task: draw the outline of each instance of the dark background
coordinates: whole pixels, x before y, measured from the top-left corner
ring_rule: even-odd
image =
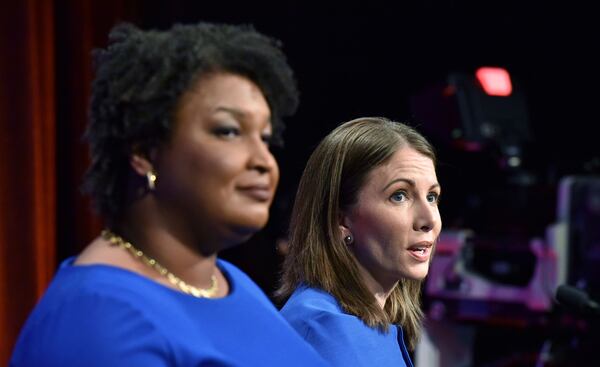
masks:
[[[88,163],[87,148],[80,139],[87,120],[86,112],[92,73],[90,56],[92,48],[105,46],[109,29],[118,21],[129,21],[143,28],[169,28],[174,22],[187,23],[201,21],[253,24],[257,30],[281,40],[299,84],[301,103],[296,115],[288,119],[285,149],[275,151],[281,167],[281,179],[269,225],[249,242],[220,254],[246,271],[270,297],[275,288],[281,259],[275,247],[276,240],[283,237],[297,184],[307,158],[322,137],[342,122],[362,116],[382,116],[414,125],[433,141],[439,155],[438,177],[444,190],[440,207],[445,230],[471,229],[496,248],[523,249],[532,238],[543,238],[546,229],[556,218],[557,192],[560,179],[568,175],[600,174],[600,149],[597,143],[599,70],[598,39],[600,24],[592,5],[522,1],[422,1],[418,2],[354,1],[334,2],[282,1],[278,2],[151,0],[26,0],[0,3],[1,50],[2,96],[0,101],[1,123],[7,127],[2,137],[0,193],[2,216],[0,281],[0,320],[7,331],[0,340],[0,362],[7,357],[19,328],[52,274],[39,270],[41,262],[51,269],[83,248],[103,228],[100,219],[90,214],[89,201],[79,193],[80,180]],[[528,185],[511,184],[512,173],[500,167],[494,149],[470,153],[456,148],[447,137],[436,136],[435,123],[420,119],[411,108],[411,97],[444,81],[451,72],[473,73],[480,66],[501,66],[510,72],[515,90],[524,95],[532,138],[524,147],[524,171],[534,180]],[[543,342],[560,333],[565,345],[572,342],[578,326],[559,333],[564,324],[552,322],[553,314],[545,327],[528,329],[511,323],[477,326],[474,366],[504,366],[533,365]],[[37,153],[28,135],[42,124],[53,156],[46,155],[51,164],[29,170]],[[41,78],[49,87],[40,98],[47,110],[37,108],[27,88],[37,87]],[[595,357],[572,348],[570,355],[594,364]],[[52,198],[41,211],[39,199]],[[580,325],[582,321],[572,316],[572,324]]]

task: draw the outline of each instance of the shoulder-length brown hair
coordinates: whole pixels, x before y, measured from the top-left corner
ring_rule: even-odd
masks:
[[[300,181],[291,217],[289,236],[289,252],[285,258],[281,283],[276,295],[283,301],[301,284],[322,289],[334,296],[345,311],[358,317],[368,326],[387,330],[389,323],[399,324],[403,327],[410,349],[414,349],[420,335],[423,314],[420,307],[420,293],[422,281],[403,279],[396,285],[382,310],[373,295],[369,292],[360,275],[357,260],[343,240],[339,226],[342,213],[356,203],[359,192],[368,174],[375,168],[385,163],[400,148],[409,146],[436,162],[434,149],[426,139],[414,129],[404,124],[377,117],[368,117],[353,120],[340,125],[322,140],[309,159]]]

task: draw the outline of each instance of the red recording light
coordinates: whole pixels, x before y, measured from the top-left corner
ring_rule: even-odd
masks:
[[[481,67],[476,72],[476,76],[478,80],[487,94],[493,96],[509,96],[512,92],[512,83],[508,71],[502,68],[494,67]]]

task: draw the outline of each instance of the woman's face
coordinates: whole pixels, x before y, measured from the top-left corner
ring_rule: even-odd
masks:
[[[421,280],[427,275],[432,248],[441,230],[441,221],[438,205],[440,190],[432,160],[410,147],[405,147],[398,150],[387,163],[377,167],[370,172],[358,195],[357,202],[344,216],[344,225],[354,237],[354,241],[350,246],[362,268],[368,272],[372,278],[383,286],[391,286],[402,278]]]
[[[259,87],[245,77],[227,73],[215,73],[200,79],[192,89],[184,94],[177,109],[171,139],[165,148],[160,151],[156,194],[161,206],[172,219],[187,224],[201,241],[211,241],[222,248],[239,243],[266,225],[269,214],[269,210],[279,178],[279,168],[269,149],[269,141],[272,131],[270,109]]]

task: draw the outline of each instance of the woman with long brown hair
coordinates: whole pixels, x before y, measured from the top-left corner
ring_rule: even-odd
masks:
[[[422,281],[427,274],[435,243],[441,230],[441,221],[438,204],[441,189],[436,176],[434,150],[424,137],[411,127],[382,118],[360,118],[342,124],[325,137],[310,157],[300,182],[291,218],[289,237],[289,249],[284,262],[282,283],[277,293],[279,297],[287,300],[281,311],[294,328],[327,360],[335,366],[412,366],[408,349],[415,348],[421,329],[420,289]]]

